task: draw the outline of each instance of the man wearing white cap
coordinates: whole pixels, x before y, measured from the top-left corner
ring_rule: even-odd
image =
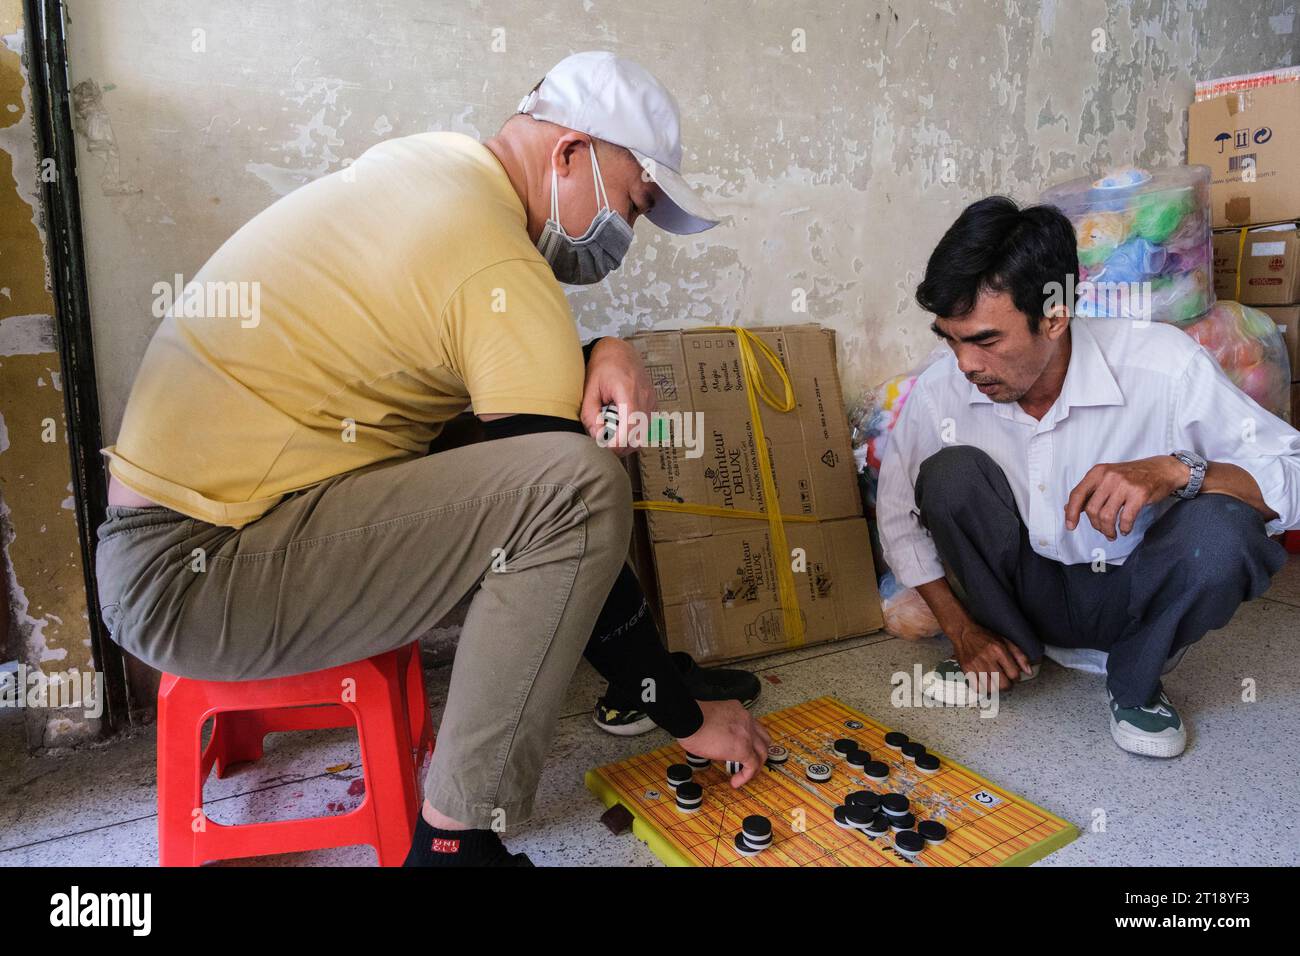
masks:
[[[610,681],[647,689],[645,709],[695,754],[746,765],[732,782],[742,784],[761,766],[769,740],[737,700],[699,699],[657,640],[624,562],[632,518],[627,476],[613,455],[593,441],[605,403],[647,411],[653,396],[644,370],[627,344],[603,338],[583,351],[560,283],[596,282],[623,260],[638,215],[676,233],[700,232],[717,221],[681,178],[678,109],[668,92],[641,67],[607,53],[583,53],[560,62],[486,145],[459,134],[421,134],[380,143],[347,168],[301,188],[260,213],[219,248],[185,288],[255,288],[256,315],[203,311],[201,294],[169,309],[140,366],[116,444],[104,449],[111,473],[108,518],[99,530],[97,567],[103,616],[117,644],[161,671],[210,680],[265,679],[346,664],[408,644],[439,622],[464,595],[472,593],[408,865],[522,865],[529,861],[504,849],[497,833],[527,818],[566,688],[583,652]],[[471,406],[493,440],[426,455],[446,422]]]

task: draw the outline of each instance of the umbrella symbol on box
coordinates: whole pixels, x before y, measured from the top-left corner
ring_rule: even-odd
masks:
[[[1232,135],[1226,132],[1222,132],[1215,137],[1215,142],[1219,143],[1219,153],[1222,154],[1224,150],[1224,142],[1232,139]]]

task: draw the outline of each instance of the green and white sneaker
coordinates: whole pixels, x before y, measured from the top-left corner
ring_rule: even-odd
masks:
[[[1110,725],[1112,738],[1123,750],[1140,755],[1162,758],[1172,758],[1182,753],[1186,745],[1186,725],[1162,688],[1146,706],[1122,708],[1107,691],[1111,714]]]
[[[969,695],[973,692],[959,663],[954,657],[942,661],[922,678],[922,693],[931,699],[939,701],[949,706],[966,706],[970,699]],[[1040,669],[1040,663],[1034,663],[1028,676],[1021,677],[1016,683],[1023,683],[1036,677]],[[978,689],[978,682],[974,687]]]

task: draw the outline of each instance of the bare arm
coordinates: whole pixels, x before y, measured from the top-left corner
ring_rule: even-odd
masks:
[[[1278,513],[1268,506],[1263,497],[1257,481],[1249,472],[1237,465],[1227,462],[1212,461],[1208,463],[1201,493],[1211,492],[1228,495],[1244,502],[1261,514],[1266,522],[1278,518]],[[1190,478],[1190,469],[1179,460],[1170,456],[1177,465],[1181,473],[1182,482],[1177,487],[1184,487]]]
[[[945,578],[940,578],[918,586],[916,590],[927,603],[944,633],[950,636],[961,633],[972,621],[967,611],[953,592]]]

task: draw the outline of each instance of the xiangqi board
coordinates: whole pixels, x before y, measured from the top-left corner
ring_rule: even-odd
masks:
[[[1075,839],[1079,830],[1068,822],[827,696],[760,717],[773,739],[774,756],[744,788],[733,790],[723,764],[692,759],[676,744],[587,772],[586,784],[607,807],[621,803],[633,816],[633,831],[665,864],[687,866],[971,866],[1028,865]]]

